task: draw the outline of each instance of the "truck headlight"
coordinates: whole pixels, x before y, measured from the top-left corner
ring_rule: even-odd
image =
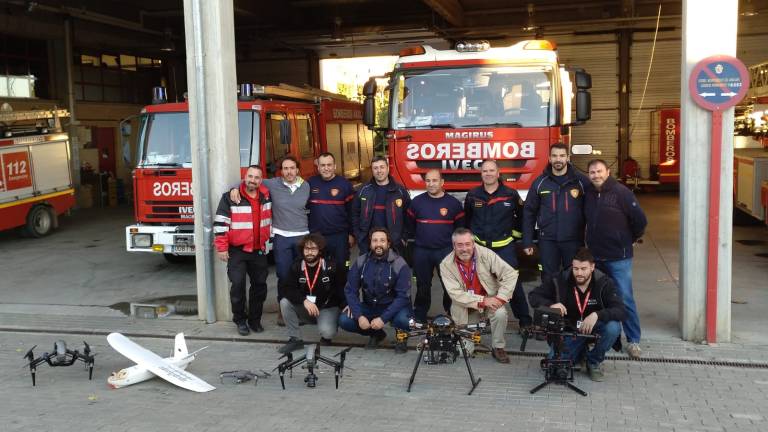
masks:
[[[132,240],[132,246],[138,248],[150,248],[152,244],[152,234],[141,233],[143,234],[133,234],[131,238]]]

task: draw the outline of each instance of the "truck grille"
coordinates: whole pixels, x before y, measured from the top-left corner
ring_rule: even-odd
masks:
[[[148,200],[145,201],[147,212],[145,218],[153,220],[164,220],[169,221],[173,220],[186,221],[190,221],[194,218],[193,205],[192,201],[168,201]]]

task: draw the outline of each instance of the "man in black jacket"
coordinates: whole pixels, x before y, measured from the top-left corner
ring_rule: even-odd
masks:
[[[590,185],[589,179],[570,164],[567,145],[558,143],[551,146],[549,152],[549,163],[541,175],[534,180],[526,198],[523,213],[522,245],[527,256],[533,255],[533,246],[534,228],[538,226],[538,244],[542,281],[559,273],[561,269],[569,267],[576,251],[584,245],[584,223],[583,205],[585,188]]]
[[[338,276],[337,265],[333,262],[324,260],[325,241],[321,234],[314,233],[303,236],[298,246],[301,257],[292,264],[287,277],[281,281],[281,290],[283,297],[279,303],[289,336],[288,343],[279,349],[282,354],[303,348],[304,343],[300,336],[300,323],[317,323],[321,344],[329,345],[337,331],[340,306],[344,305],[343,285],[344,281]]]
[[[586,244],[595,256],[597,268],[613,279],[617,290],[624,303],[626,310],[626,318],[622,324],[627,342],[626,351],[631,358],[639,358],[641,354],[640,343],[641,330],[638,312],[633,293],[632,282],[633,245],[642,237],[647,224],[647,220],[634,195],[629,189],[612,177],[605,161],[596,159],[588,163],[588,172],[592,187],[587,189],[584,203],[586,222]]]
[[[396,182],[389,174],[389,165],[387,159],[381,155],[373,158],[371,165],[373,177],[370,182],[362,186],[352,201],[352,229],[361,255],[368,252],[370,243],[369,232],[372,228],[383,227],[387,229],[390,234],[392,242],[391,246],[399,255],[404,256],[405,246],[404,224],[406,212],[410,204],[410,196],[404,186]]]
[[[587,349],[585,338],[564,338],[563,356],[577,363],[582,357],[586,357],[587,368],[590,378],[595,381],[602,381],[604,374],[601,367],[605,354],[613,345],[621,333],[621,322],[625,315],[624,304],[616,291],[612,280],[600,271],[595,269],[595,260],[591,252],[586,248],[580,248],[572,260],[572,267],[565,270],[556,277],[547,280],[529,294],[530,303],[534,308],[544,306],[560,310],[572,329],[576,329],[583,334],[594,334],[599,336],[591,350]]]

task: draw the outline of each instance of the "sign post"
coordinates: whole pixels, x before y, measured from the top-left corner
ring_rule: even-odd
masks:
[[[706,308],[706,338],[709,343],[716,343],[717,303],[717,286],[719,229],[720,185],[721,178],[720,173],[722,150],[722,112],[736,105],[744,96],[749,86],[749,76],[746,68],[740,60],[731,56],[717,55],[700,60],[693,69],[689,79],[689,89],[692,99],[702,108],[712,112],[709,203],[708,222],[708,234]]]

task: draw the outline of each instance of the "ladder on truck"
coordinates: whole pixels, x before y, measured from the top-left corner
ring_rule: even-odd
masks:
[[[301,87],[281,83],[277,85],[253,85],[253,96],[260,98],[269,98],[274,97],[308,101],[317,103],[324,99],[340,101],[349,101],[349,99],[345,96],[306,85]]]
[[[0,109],[0,131],[5,138],[21,135],[44,134],[54,132],[62,132],[60,118],[70,116],[69,112],[65,109],[55,109],[32,110],[20,111],[4,110]]]

